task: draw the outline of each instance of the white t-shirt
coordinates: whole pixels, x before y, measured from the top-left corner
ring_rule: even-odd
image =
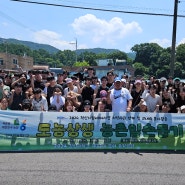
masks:
[[[129,100],[133,99],[128,89],[124,88],[122,88],[119,90],[112,89],[110,95],[110,99],[112,103],[112,112],[126,112],[127,107],[128,103],[128,99]]]
[[[64,97],[66,98],[67,97],[67,93],[70,92],[70,89],[67,87],[64,89]],[[73,92],[78,93],[78,89],[77,86],[73,86],[73,90],[71,90]]]
[[[47,99],[43,96],[41,96],[40,100],[36,101],[38,100],[33,99],[32,102],[33,111],[44,111],[42,110],[47,111],[48,109],[48,104]]]
[[[56,95],[51,97],[50,98],[50,104],[52,105],[56,105],[57,109],[58,112],[65,103],[65,98],[63,96],[59,96],[59,103],[57,103],[57,96]]]
[[[147,93],[145,97],[144,98],[145,102],[146,101],[148,112],[154,112],[156,108],[156,105],[159,104],[160,100],[160,96],[157,94],[155,94],[155,98],[150,95],[150,93]]]

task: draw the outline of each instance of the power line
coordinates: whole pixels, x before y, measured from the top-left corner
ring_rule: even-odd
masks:
[[[61,3],[65,2],[70,3],[74,5],[75,3],[82,4],[84,7],[84,5],[86,6],[88,5],[93,6],[104,7],[102,8],[109,7],[114,8],[125,9],[123,10],[128,9],[135,9],[135,11],[137,10],[141,11],[139,10],[153,11],[151,10],[157,11],[170,12],[173,10],[169,9],[161,8],[157,8],[141,7],[133,6],[127,5],[129,6],[123,6],[119,4],[119,5],[105,4],[98,4],[80,1],[76,2],[78,1],[66,0],[54,0]],[[184,12],[183,10],[179,10],[178,12]],[[179,3],[180,3],[184,1],[179,1]]]
[[[156,16],[167,16],[172,17],[175,15],[171,14],[167,14],[153,13],[141,12],[129,11],[125,11],[117,10],[109,9],[93,8],[87,7],[77,6],[73,6],[58,4],[49,3],[39,2],[34,1],[20,0],[10,0],[13,1],[26,3],[37,4],[42,5],[55,6],[67,8],[82,9],[88,10],[99,11],[104,11],[109,12],[120,13],[135,14]],[[185,18],[185,15],[178,15],[178,17],[182,17]]]

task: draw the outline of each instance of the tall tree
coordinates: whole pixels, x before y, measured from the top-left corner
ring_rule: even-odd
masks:
[[[177,46],[176,51],[176,61],[181,63],[183,66],[184,71],[185,69],[185,44],[179,44],[181,45]]]
[[[150,66],[152,62],[158,62],[158,58],[159,58],[162,52],[163,48],[158,45],[159,44],[153,43],[144,43],[139,45],[137,44],[130,49],[137,54],[136,55],[134,62],[133,60],[134,64],[136,62],[140,62],[145,66],[149,67]]]

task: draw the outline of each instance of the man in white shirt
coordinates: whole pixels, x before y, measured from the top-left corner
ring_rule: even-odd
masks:
[[[112,112],[129,112],[131,111],[132,103],[132,99],[133,99],[128,89],[122,87],[121,79],[118,77],[116,77],[114,81],[114,87],[113,89],[109,91],[108,99],[108,103],[111,104],[112,104]]]

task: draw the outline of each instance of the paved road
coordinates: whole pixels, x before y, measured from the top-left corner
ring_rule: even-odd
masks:
[[[130,152],[128,153],[121,152],[117,153],[89,152],[60,152],[54,153],[0,153],[0,185],[137,185],[185,185],[185,155],[183,154],[150,153],[139,153],[139,154]]]

